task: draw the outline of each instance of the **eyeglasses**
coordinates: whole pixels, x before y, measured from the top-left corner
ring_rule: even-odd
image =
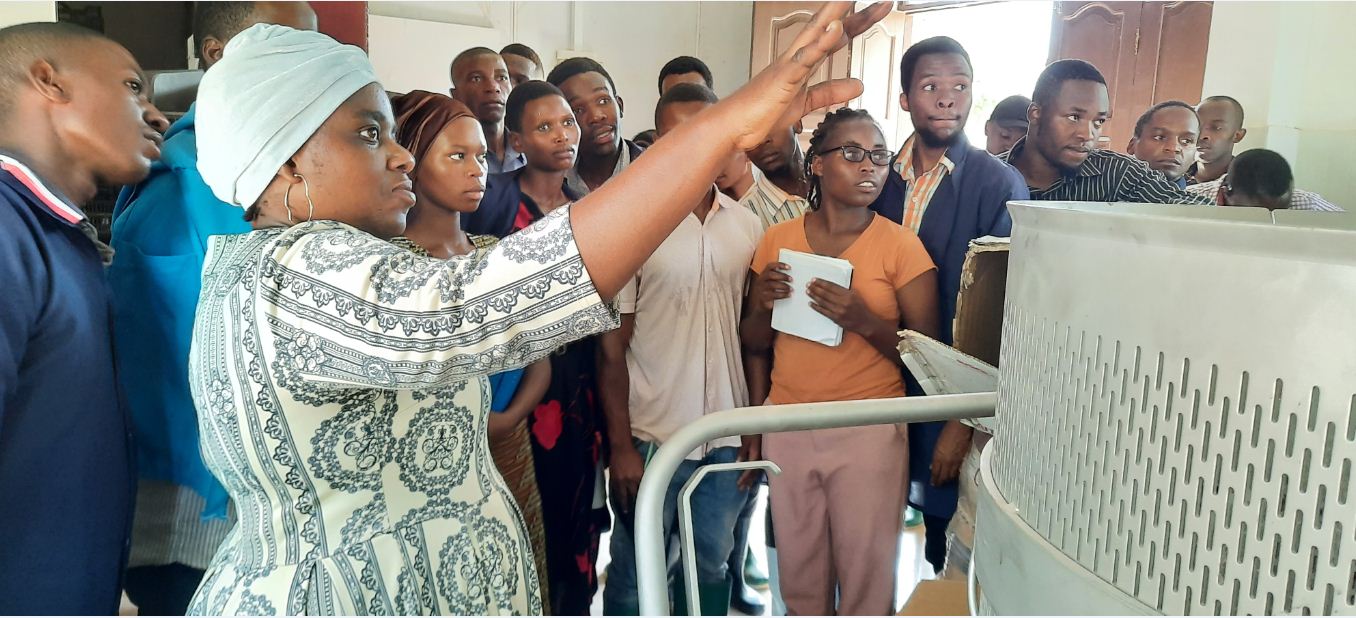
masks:
[[[849,162],[856,163],[862,162],[869,153],[872,164],[878,166],[888,166],[895,154],[888,149],[869,150],[860,147],[848,145],[838,147],[823,151],[820,156],[827,155],[836,151],[842,151],[842,155],[845,160]]]

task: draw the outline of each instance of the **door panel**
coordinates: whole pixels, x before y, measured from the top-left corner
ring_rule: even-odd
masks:
[[[1145,6],[1145,38],[1154,37],[1156,53],[1154,71],[1156,78],[1151,99],[1152,103],[1175,99],[1194,104],[1201,99],[1203,78],[1213,6],[1210,2],[1193,2],[1150,3]]]

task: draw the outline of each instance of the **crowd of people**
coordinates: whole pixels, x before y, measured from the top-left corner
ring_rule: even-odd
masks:
[[[0,573],[0,614],[115,614],[123,591],[143,614],[587,614],[599,586],[599,539],[611,531],[602,607],[609,616],[639,613],[633,532],[636,495],[650,458],[676,431],[704,415],[737,407],[921,395],[896,352],[904,328],[950,343],[964,256],[973,238],[1010,235],[1009,200],[1136,202],[1341,210],[1297,187],[1285,158],[1263,148],[1234,153],[1245,133],[1243,107],[1230,96],[1160,103],[1142,113],[1124,154],[1096,146],[1110,111],[1107,81],[1090,62],[1060,59],[1043,70],[1030,97],[1009,96],[986,121],[984,149],[966,141],[975,70],[964,47],[947,36],[917,41],[900,58],[901,98],[914,134],[896,149],[865,110],[831,110],[801,148],[804,114],[860,96],[855,79],[805,86],[817,64],[890,11],[888,2],[854,13],[849,2],[827,3],[787,52],[723,101],[703,61],[680,56],[660,69],[653,130],[623,138],[621,92],[600,62],[574,57],[549,69],[529,46],[472,47],[450,61],[451,91],[386,92],[363,51],[316,32],[316,15],[305,2],[199,2],[193,27],[204,74],[194,106],[172,126],[149,100],[145,77],[131,53],[100,34],[54,22],[0,29],[0,282]],[[783,433],[716,440],[691,453],[666,490],[663,530],[676,537],[678,491],[700,466],[769,457],[784,469],[777,478],[728,471],[707,476],[692,497],[699,599],[674,586],[676,611],[695,605],[705,615],[765,611],[751,585],[769,579],[778,613],[882,615],[895,612],[895,562],[907,503],[923,515],[926,560],[940,572],[971,429],[956,421]],[[835,347],[773,330],[772,307],[798,286],[844,334]],[[851,262],[851,285],[793,280],[779,255],[787,249]],[[101,183],[121,186],[109,247],[101,243],[81,209]],[[768,575],[750,558],[748,537],[761,483],[768,483]]]

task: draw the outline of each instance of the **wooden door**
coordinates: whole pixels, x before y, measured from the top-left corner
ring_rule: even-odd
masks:
[[[310,3],[317,16],[319,31],[328,35],[342,43],[358,46],[364,50],[368,50],[368,1],[327,0]]]
[[[862,96],[848,104],[852,107],[866,109],[882,125],[890,149],[898,149],[913,131],[909,115],[899,108],[899,99],[902,88],[899,71],[899,61],[910,42],[908,13],[896,10],[853,41],[850,60],[850,76],[862,81],[864,88]]]
[[[1146,2],[1141,20],[1142,28],[1143,50],[1154,50],[1153,54],[1140,53],[1141,61],[1145,66],[1138,71],[1151,70],[1155,76],[1150,104],[1170,100],[1181,100],[1193,104],[1198,103],[1202,95],[1203,79],[1213,7],[1212,2],[1181,1],[1177,2]]]
[[[1155,103],[1175,99],[1195,104],[1201,95],[1212,3],[1195,1],[1149,2],[1057,1],[1051,36],[1050,61],[1068,58],[1086,59],[1102,72],[1107,81],[1111,105],[1111,118],[1103,129],[1098,147],[1123,148],[1129,139],[1138,116]]]
[[[751,65],[751,75],[755,75],[788,49],[822,4],[821,2],[785,1],[754,2]],[[838,51],[822,64],[809,80],[810,84],[849,76],[852,45]],[[802,147],[808,147],[808,138],[824,116],[826,110],[819,110],[805,117],[801,137]]]

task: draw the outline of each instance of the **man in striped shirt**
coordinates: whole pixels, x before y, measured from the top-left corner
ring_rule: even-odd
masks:
[[[1021,172],[1030,188],[1031,198],[1037,200],[1159,203],[1167,204],[1210,204],[1209,199],[1187,193],[1157,171],[1129,155],[1096,148],[1102,127],[1109,117],[1109,95],[1104,77],[1093,65],[1081,60],[1067,59],[1055,62],[1046,68],[1038,79],[1029,113],[1030,125],[1026,136],[1000,157]]]

